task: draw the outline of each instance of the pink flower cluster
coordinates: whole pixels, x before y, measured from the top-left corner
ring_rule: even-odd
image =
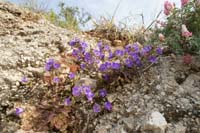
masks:
[[[165,1],[164,6],[164,13],[165,15],[169,15],[174,8],[175,6],[175,4],[168,1]]]

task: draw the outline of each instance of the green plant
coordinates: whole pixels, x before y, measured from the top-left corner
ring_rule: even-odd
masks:
[[[181,8],[177,8],[171,3],[167,1],[166,0],[165,6],[165,10],[164,12],[167,16],[167,20],[165,24],[158,23],[162,25],[162,28],[158,28],[154,31],[154,35],[152,35],[151,42],[157,45],[161,44],[169,46],[169,48],[171,48],[174,53],[179,54],[189,53],[192,54],[200,54],[200,32],[199,34],[200,26],[200,6],[197,2],[197,0],[193,0],[189,1],[180,1],[182,2],[182,6]],[[161,33],[164,35],[165,39],[161,41],[158,36],[159,33]]]
[[[83,10],[85,9],[80,9],[77,7],[75,7],[65,6],[65,3],[61,2],[59,5],[60,10],[59,17],[60,21],[59,25],[62,27],[64,27],[72,29],[79,30],[82,26],[84,27],[87,22],[91,20],[91,15],[87,12]]]

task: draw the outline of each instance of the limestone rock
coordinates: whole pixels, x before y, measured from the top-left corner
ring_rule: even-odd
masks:
[[[165,133],[165,130],[167,126],[167,123],[163,115],[159,112],[154,112],[150,113],[147,117],[147,119],[144,125],[143,129],[146,130],[151,130],[155,133]]]

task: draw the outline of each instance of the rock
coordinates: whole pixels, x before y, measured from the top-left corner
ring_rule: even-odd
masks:
[[[97,81],[94,79],[93,79],[86,77],[87,78],[82,78],[79,80],[75,82],[75,86],[83,86],[81,85],[90,86],[92,88],[96,88],[97,86]]]
[[[183,125],[183,124],[179,122],[180,123],[172,123],[174,124],[170,123],[169,122],[166,133],[185,133],[187,128],[184,126]]]
[[[175,125],[175,133],[185,133],[186,131],[186,126],[185,128],[182,124],[179,124]]]
[[[109,94],[107,97],[108,101],[111,102],[111,103],[115,101],[118,96],[118,94],[116,93],[111,93],[113,94]]]
[[[198,74],[193,74],[189,75],[185,81],[183,82],[182,86],[185,92],[190,95],[194,98],[199,101],[200,99],[200,89],[199,91],[200,85],[200,73],[196,73]]]
[[[141,128],[144,130],[150,130],[154,132],[155,133],[165,133],[165,130],[167,126],[167,123],[165,119],[161,113],[159,112],[152,112],[149,114],[148,115],[143,127]]]
[[[133,130],[135,125],[134,118],[133,117],[129,117],[127,118],[122,118],[122,122],[125,124],[125,128],[130,131],[131,130]]]

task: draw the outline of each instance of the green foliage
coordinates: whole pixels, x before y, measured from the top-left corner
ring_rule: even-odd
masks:
[[[32,11],[42,13],[49,21],[58,26],[69,29],[74,30],[80,30],[81,27],[84,27],[87,22],[91,20],[91,15],[83,9],[77,8],[79,7],[74,7],[66,6],[65,3],[61,2],[58,6],[58,7],[60,11],[57,15],[53,10],[47,11],[47,9],[48,5],[44,2],[40,2],[39,0],[23,0],[22,5],[23,7],[27,8]]]
[[[79,7],[73,7],[65,6],[64,2],[59,4],[60,13],[58,14],[57,14],[52,10],[51,9],[48,13],[44,13],[45,17],[51,22],[56,25],[61,27],[73,30],[80,30],[81,27],[84,27],[87,22],[91,20],[91,15],[87,12],[86,12],[82,9],[77,8]]]
[[[86,23],[90,20],[91,20],[91,15],[87,12],[86,12],[82,9],[77,8],[79,7],[74,7],[66,6],[64,5],[66,4],[61,2],[59,5],[60,10],[59,17],[60,21],[59,25],[62,27],[78,30],[79,30],[81,26],[85,26]]]
[[[153,43],[157,45],[161,44],[169,46],[176,54],[182,54],[186,53],[195,54],[200,54],[200,9],[200,5],[198,5],[196,0],[192,0],[181,8],[174,8],[169,16],[167,16],[167,20],[165,25],[163,28],[159,28],[154,31],[154,35],[152,35],[151,43]],[[192,32],[192,36],[190,37],[186,37],[182,35],[182,25],[186,25],[188,32]],[[161,33],[165,36],[165,40],[164,42],[160,41],[158,35],[160,33]]]

